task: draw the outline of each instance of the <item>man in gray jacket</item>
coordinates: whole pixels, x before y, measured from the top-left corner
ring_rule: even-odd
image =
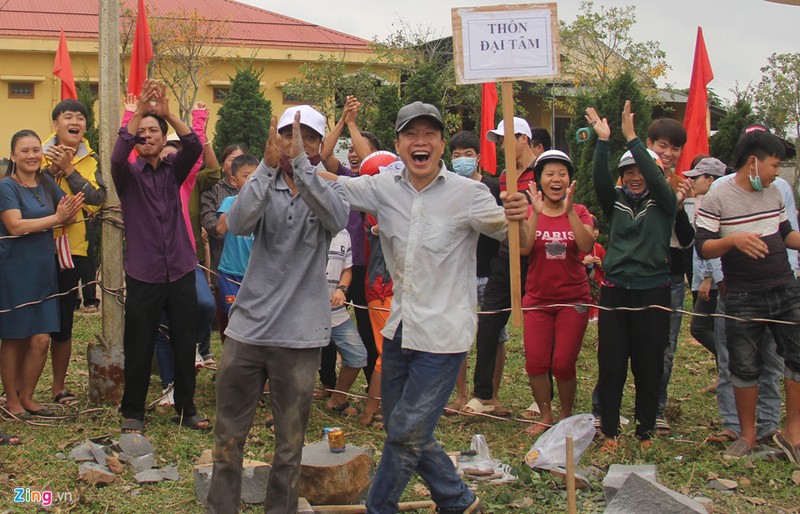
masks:
[[[307,426],[321,347],[328,345],[331,323],[326,274],[327,251],[333,235],[346,227],[350,210],[340,185],[324,181],[317,175],[320,147],[325,130],[324,116],[309,106],[303,105],[288,108],[278,123],[273,117],[263,160],[243,188],[226,216],[229,230],[238,235],[254,234],[255,238],[249,265],[236,300],[231,308],[226,340],[217,375],[217,418],[215,427],[214,466],[208,499],[209,511],[216,513],[237,512],[241,489],[242,452],[267,376],[270,380],[276,442],[275,454],[267,490],[265,512],[271,514],[296,512],[303,441]]]

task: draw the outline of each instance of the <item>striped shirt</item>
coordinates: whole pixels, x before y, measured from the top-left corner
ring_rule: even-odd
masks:
[[[328,260],[326,269],[329,295],[331,297],[338,287],[341,275],[345,270],[353,268],[353,262],[351,244],[351,240],[349,232],[345,229],[336,234],[332,240],[328,252]],[[345,304],[331,309],[332,326],[337,327],[350,318]]]
[[[697,215],[697,226],[696,247],[700,255],[703,243],[710,239],[717,239],[743,232],[758,234],[768,247],[768,256],[762,259],[754,259],[734,248],[721,257],[726,289],[733,292],[749,292],[770,290],[786,285],[795,279],[787,259],[784,239],[792,231],[778,187],[768,187],[761,191],[746,191],[736,185],[735,180],[731,180],[711,190],[704,198]]]

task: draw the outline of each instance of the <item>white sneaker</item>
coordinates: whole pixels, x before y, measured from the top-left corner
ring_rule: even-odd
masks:
[[[168,407],[173,407],[175,403],[174,402],[174,393],[173,384],[170,384],[166,389],[162,390],[162,398],[157,405],[161,406]]]
[[[204,367],[204,363],[203,359],[200,354],[199,351],[198,347],[196,345],[195,366],[196,369],[200,369]]]

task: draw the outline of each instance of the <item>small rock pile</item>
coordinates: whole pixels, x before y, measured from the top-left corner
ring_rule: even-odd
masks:
[[[131,468],[134,474],[134,480],[139,484],[148,484],[160,482],[164,480],[179,481],[180,477],[176,465],[169,465],[159,469],[157,466],[154,448],[147,438],[139,434],[122,434],[119,441],[112,441],[110,445],[105,446],[92,441],[87,440],[73,448],[68,455],[58,454],[59,458],[70,459],[79,462],[79,479],[87,482],[93,485],[102,486],[113,483],[117,477],[125,472],[125,463]]]

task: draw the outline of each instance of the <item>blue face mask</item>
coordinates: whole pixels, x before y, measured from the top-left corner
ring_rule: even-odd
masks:
[[[459,175],[466,177],[470,176],[474,173],[477,168],[477,157],[459,157],[452,160],[452,167],[453,171]]]
[[[751,185],[755,191],[763,191],[764,187],[763,186],[759,175],[758,174],[758,160],[756,157],[755,162],[755,177],[751,176],[748,172],[748,177],[750,181]]]

